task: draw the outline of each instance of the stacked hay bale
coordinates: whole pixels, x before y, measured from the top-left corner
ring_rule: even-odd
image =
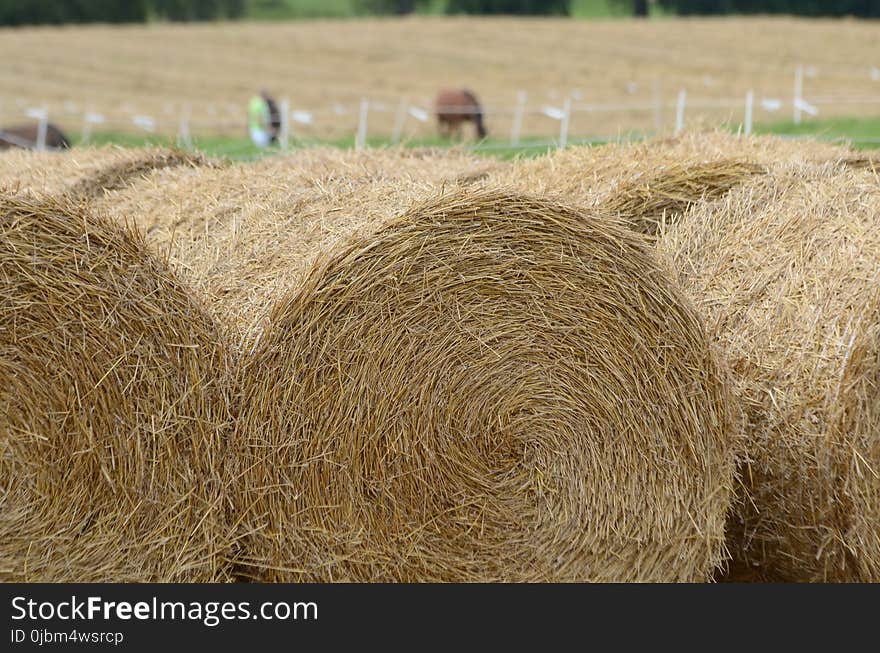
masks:
[[[723,532],[734,472],[728,406],[722,371],[700,321],[642,240],[606,218],[509,191],[474,187],[473,159],[389,152],[319,153],[242,168],[166,170],[106,197],[102,204],[119,219],[134,219],[204,295],[233,338],[239,357],[235,399],[232,514],[240,540],[231,561],[242,579],[327,581],[706,580],[724,557]]]
[[[559,197],[579,205],[596,206],[617,193],[618,186],[649,179],[660,179],[667,167],[680,171],[691,166],[722,161],[737,161],[767,168],[802,163],[835,161],[852,157],[854,153],[847,147],[811,140],[796,140],[767,136],[741,136],[724,132],[686,132],[680,136],[629,143],[615,143],[601,146],[568,148],[537,158],[516,160],[509,168],[496,170],[490,177],[494,182],[508,182],[530,188],[537,194]]]
[[[221,432],[229,424],[222,378],[227,365],[225,346],[212,320],[181,283],[149,252],[141,239],[107,220],[96,218],[81,204],[0,193],[0,488],[0,578],[6,581],[205,581],[226,578],[222,556],[230,546],[219,508],[222,467]]]
[[[314,149],[287,156],[227,166],[187,166],[156,170],[131,185],[100,197],[93,205],[119,222],[134,220],[152,245],[170,259],[208,301],[224,324],[232,324],[236,337],[254,331],[247,322],[261,322],[271,301],[313,262],[308,255],[319,242],[331,241],[347,231],[350,224],[390,211],[443,186],[471,185],[495,164],[462,151],[409,150],[403,149],[344,152],[333,149]]]
[[[734,558],[731,577],[811,581],[879,581],[880,575],[880,286],[880,192],[875,175],[842,164],[782,166],[767,176],[756,178],[716,202],[699,206],[661,236],[658,246],[680,272],[685,287],[704,314],[734,373],[735,393],[744,411],[743,439],[749,456],[741,471],[744,496],[731,525],[730,544]]]
[[[753,176],[766,173],[766,168],[752,162],[733,159],[719,159],[704,163],[675,163],[667,165],[650,175],[639,175],[621,182],[604,199],[600,208],[621,220],[630,228],[653,238],[660,229],[676,220],[692,206],[697,203],[722,197],[729,191]]]
[[[859,165],[864,159],[845,147],[814,141],[796,141],[764,136],[745,137],[723,132],[689,132],[678,137],[586,148],[571,148],[534,159],[519,160],[509,167],[496,169],[488,176],[492,182],[507,184],[604,212],[616,217],[630,228],[653,238],[660,224],[673,222],[694,204],[719,198],[736,186],[777,167],[795,163],[837,161]]]
[[[89,197],[99,197],[104,191],[118,188],[152,170],[180,166],[217,165],[198,154],[174,149],[156,147],[135,149],[106,146],[98,148],[80,148],[58,152],[36,152],[24,150],[10,150],[0,153],[0,188],[11,192],[24,191],[51,196],[66,192]]]

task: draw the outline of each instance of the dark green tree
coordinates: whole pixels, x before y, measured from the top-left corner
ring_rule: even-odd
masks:
[[[446,14],[499,14],[522,15],[570,15],[570,0],[447,0]]]
[[[230,19],[237,19],[243,17],[246,11],[246,0],[223,0],[223,7],[225,11],[225,16]]]
[[[0,0],[0,25],[55,24],[95,22],[121,23],[128,22],[141,22],[146,20],[147,14],[146,0],[29,0],[25,2],[18,0]]]
[[[657,0],[660,5],[679,14],[687,15],[696,14],[786,14],[810,16],[835,16],[880,17],[880,0]]]
[[[413,13],[418,8],[427,6],[429,0],[358,0],[358,6],[364,14],[392,15],[407,15]]]

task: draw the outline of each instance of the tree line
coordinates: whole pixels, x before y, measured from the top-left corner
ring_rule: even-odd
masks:
[[[241,18],[247,16],[249,0],[0,0],[0,25],[55,24],[100,22],[117,23],[144,22],[149,20],[192,21]],[[750,14],[787,14],[813,16],[837,16],[880,17],[880,0],[652,0],[670,13],[686,15]],[[448,14],[570,15],[572,0],[446,0],[445,9]],[[354,0],[363,12],[381,14],[405,14],[424,9],[431,0]],[[650,0],[611,0],[625,11],[637,16],[648,16]]]
[[[880,17],[880,0],[610,0],[627,13],[637,16],[647,16],[652,1],[669,12],[684,15],[757,14],[785,14],[811,16],[831,16]],[[490,14],[571,15],[571,0],[446,0],[446,14]],[[429,0],[361,0],[366,8],[375,13],[391,13],[404,14],[413,12],[421,5],[427,4]]]
[[[212,20],[222,18],[236,19],[245,16],[246,0],[0,0],[0,25],[58,24],[103,22],[108,23],[121,23],[144,22],[151,19],[179,21]]]
[[[880,17],[880,0],[657,0],[659,4],[675,13],[683,15],[752,14],[787,14],[818,17],[822,16],[837,17],[847,16],[864,17]]]

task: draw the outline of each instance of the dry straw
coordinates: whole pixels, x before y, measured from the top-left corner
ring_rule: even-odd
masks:
[[[857,170],[868,170],[877,173],[880,169],[880,158],[874,155],[863,153],[853,153],[839,158],[838,163],[846,167]]]
[[[4,194],[0,195],[0,509],[0,578],[7,581],[205,581],[225,578],[222,553],[230,546],[220,519],[221,429],[229,425],[221,379],[226,368],[225,346],[211,320],[187,290],[150,254],[141,239],[116,225],[94,217],[80,204]]]
[[[672,164],[650,174],[636,176],[621,183],[610,193],[600,207],[620,219],[632,229],[653,237],[662,226],[673,222],[696,203],[721,197],[730,190],[755,175],[762,174],[767,171],[759,164],[733,159],[721,159],[705,163],[689,164]]]
[[[783,167],[734,190],[721,200],[699,206],[660,236],[659,250],[670,257],[724,350],[735,377],[735,393],[743,407],[744,439],[749,459],[742,467],[743,499],[731,524],[730,544],[734,558],[731,576],[804,581],[879,581],[880,575],[880,284],[880,187],[874,174],[832,164]]]
[[[723,132],[689,132],[680,136],[637,143],[613,144],[597,147],[570,148],[535,159],[523,159],[489,173],[489,181],[512,186],[520,189],[618,215],[631,228],[651,236],[656,233],[658,224],[673,220],[692,205],[707,199],[715,199],[754,176],[777,167],[795,163],[847,160],[854,155],[848,148],[814,141],[798,141],[762,136],[745,137]]]
[[[162,170],[101,200],[105,211],[137,220],[211,305],[234,339],[239,357],[236,406],[234,524],[239,541],[232,560],[238,577],[265,580],[361,581],[624,580],[705,580],[724,557],[723,532],[733,473],[725,389],[714,353],[699,321],[641,239],[603,218],[516,193],[479,188],[487,163],[468,155],[393,151],[350,153],[317,151],[241,167]]]
[[[723,556],[723,524],[733,472],[724,387],[700,323],[637,238],[605,221],[550,203],[491,191],[452,192],[413,207],[395,219],[380,220],[321,252],[320,262],[274,304],[266,331],[242,369],[238,440],[249,445],[242,452],[241,526],[247,543],[238,560],[242,575],[266,580],[429,581],[703,581]]]
[[[200,155],[170,148],[155,147],[138,149],[105,146],[98,148],[78,148],[61,152],[34,152],[23,150],[8,150],[0,153],[0,188],[10,191],[25,191],[42,195],[55,195],[68,192],[89,197],[98,197],[106,190],[117,189],[153,170],[176,166],[218,165]]]
[[[163,252],[188,277],[238,339],[247,338],[264,316],[271,301],[309,268],[316,254],[361,221],[368,223],[431,191],[435,186],[473,184],[473,178],[483,175],[491,163],[462,151],[392,149],[357,153],[334,150],[305,150],[294,155],[222,167],[180,167],[154,171],[129,186],[108,193],[94,204],[117,220],[135,219],[151,244]]]

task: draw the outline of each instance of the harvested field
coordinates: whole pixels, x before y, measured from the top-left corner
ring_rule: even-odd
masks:
[[[539,113],[543,105],[561,106],[563,98],[574,92],[576,105],[633,104],[647,107],[624,117],[631,129],[671,128],[675,119],[672,105],[680,88],[687,89],[691,99],[743,98],[750,88],[761,97],[790,101],[795,65],[804,64],[808,70],[804,85],[805,98],[873,96],[870,66],[880,61],[880,45],[873,22],[760,17],[642,21],[583,21],[560,19],[416,17],[287,23],[245,23],[4,29],[0,39],[2,116],[7,124],[27,106],[48,106],[55,121],[72,131],[82,128],[82,111],[98,111],[108,118],[104,128],[140,132],[131,119],[140,113],[153,117],[161,134],[176,133],[182,111],[190,106],[194,133],[220,130],[245,136],[244,104],[262,85],[314,115],[314,124],[295,126],[299,135],[351,136],[357,123],[357,104],[364,97],[385,108],[371,112],[370,133],[390,134],[401,98],[427,108],[439,87],[472,87],[486,107],[490,134],[508,135],[518,91],[527,92],[530,113],[522,124],[523,133],[545,136],[558,133],[558,122]],[[617,135],[622,113],[582,110],[573,114],[572,135]],[[821,116],[876,113],[876,104],[843,103],[821,106]],[[788,110],[769,112],[756,102],[755,122],[788,119]],[[713,121],[743,118],[739,104],[736,109],[704,110]],[[409,120],[404,134],[434,133],[434,124]],[[652,106],[658,96],[668,105],[656,116]],[[254,74],[254,61],[260,61],[258,80]],[[336,112],[335,103],[345,104],[345,112]]]
[[[880,581],[880,409],[880,228],[880,187],[874,174],[831,163],[781,167],[767,176],[755,178],[718,201],[698,205],[660,237],[659,248],[671,260],[723,348],[733,373],[735,394],[743,412],[743,438],[748,457],[741,470],[742,497],[729,531],[733,577],[804,581]]]
[[[225,579],[224,558],[230,546],[220,500],[223,461],[221,431],[230,424],[224,379],[228,356],[220,333],[199,303],[149,251],[141,239],[110,222],[93,216],[82,204],[0,193],[0,388],[0,578],[6,581],[96,582],[209,581]]]
[[[238,577],[265,580],[706,580],[724,557],[723,528],[732,485],[733,457],[723,374],[698,320],[642,240],[601,217],[472,182],[485,174],[486,163],[465,155],[439,158],[436,153],[322,153],[264,162],[254,167],[167,169],[103,198],[102,209],[136,221],[212,306],[238,351],[235,474],[238,549],[232,559]]]

